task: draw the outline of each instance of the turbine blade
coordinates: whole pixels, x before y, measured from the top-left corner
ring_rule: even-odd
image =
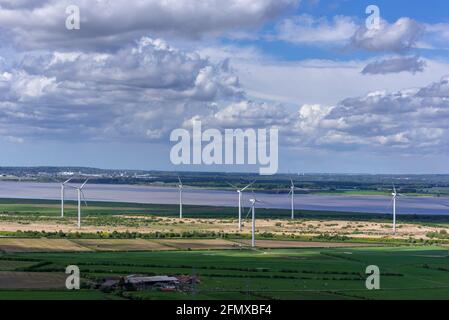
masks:
[[[446,207],[449,207],[449,204],[447,203],[442,202],[438,201],[438,203],[437,201],[438,205]]]
[[[251,212],[252,208],[253,207],[250,207],[246,216],[245,219],[246,220]]]
[[[233,188],[238,189],[238,187],[228,182],[226,182],[227,184]]]
[[[182,186],[182,181],[179,175],[178,176],[178,180],[181,186]]]
[[[387,207],[387,211],[391,211],[390,210],[392,207],[393,203],[393,199],[391,199],[389,205]]]
[[[256,181],[255,179],[254,181],[249,184],[242,189],[240,190],[243,191],[252,186]]]
[[[83,200],[86,207],[88,207],[86,199],[83,191],[81,189],[80,192],[81,190],[81,195]]]
[[[295,187],[295,186],[292,179],[290,177],[291,185],[294,189]]]
[[[84,186],[88,183],[89,179],[85,179],[87,180],[81,185],[80,189],[84,188]]]
[[[71,178],[70,178],[61,184],[63,184],[64,185],[71,181],[73,178],[72,176]]]

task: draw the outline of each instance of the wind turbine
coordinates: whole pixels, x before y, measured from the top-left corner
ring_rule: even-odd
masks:
[[[396,206],[397,192],[395,186],[393,185],[392,201],[393,205],[393,233],[396,234]]]
[[[392,195],[392,199],[393,217],[393,233],[396,234],[396,204],[398,197],[405,197],[405,195],[397,193],[397,191],[393,183],[393,191],[391,195]]]
[[[250,199],[251,207],[250,209],[252,214],[252,237],[251,246],[254,248],[256,245],[255,235],[256,229],[256,222],[255,209],[256,203],[263,203],[263,202],[258,200],[254,197],[255,198]],[[248,213],[249,215],[249,212]]]
[[[71,178],[62,183],[61,184],[61,218],[65,217],[64,216],[64,205],[65,189],[65,185],[72,180],[72,176]]]
[[[179,183],[178,187],[179,191],[179,218],[182,219],[183,217],[183,208],[182,197],[183,185],[180,177],[178,176]]]
[[[301,190],[305,191],[308,189],[299,188],[295,186],[292,179],[290,179],[291,183],[289,195],[291,196],[291,219],[294,219],[295,217],[294,212],[295,214],[294,201],[295,190]]]
[[[69,186],[73,188],[77,191],[78,210],[78,218],[77,225],[79,230],[81,227],[81,198],[83,198],[83,200],[86,206],[87,206],[87,201],[86,203],[85,197],[83,191],[82,191],[85,186],[89,180],[88,178],[80,187]]]
[[[231,187],[235,188],[238,194],[238,228],[240,232],[242,228],[241,218],[242,208],[242,192],[244,191],[255,183],[255,181],[252,182],[243,188],[239,188],[232,184],[228,183]]]

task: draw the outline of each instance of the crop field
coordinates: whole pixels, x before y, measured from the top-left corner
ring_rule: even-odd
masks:
[[[143,239],[77,239],[72,241],[82,246],[90,249],[94,251],[146,251],[169,250],[173,250],[174,248],[165,245],[159,242]],[[0,243],[1,245],[1,238]]]
[[[433,246],[431,247],[390,247],[344,248],[269,249],[202,250],[130,252],[4,253],[0,255],[0,261],[26,261],[35,264],[28,267],[21,279],[28,279],[30,286],[22,298],[39,299],[52,299],[52,291],[48,289],[48,274],[55,274],[57,278],[68,265],[74,264],[80,267],[82,277],[84,282],[100,281],[106,277],[134,274],[163,275],[196,275],[201,281],[190,292],[165,292],[156,290],[138,291],[102,292],[97,289],[85,289],[59,296],[59,298],[76,299],[77,294],[82,299],[109,299],[113,298],[130,299],[382,299],[449,299],[449,253],[447,248]],[[365,270],[368,265],[378,265],[381,272],[381,290],[368,291],[365,286],[366,275]],[[0,300],[9,296],[21,297],[20,291],[14,291],[0,280]],[[36,275],[41,275],[45,280],[39,292],[30,279]],[[14,271],[14,277],[22,272]]]
[[[359,243],[350,243],[328,242],[324,242],[302,241],[287,241],[265,240],[257,240],[257,246],[263,248],[268,248],[266,249],[273,248],[331,248],[354,247],[361,247],[374,246],[373,244]],[[250,240],[236,240],[236,242],[240,243],[246,246],[250,246],[251,242]]]
[[[90,203],[88,208],[83,208],[83,225],[80,231],[76,228],[75,207],[69,203],[66,218],[60,219],[58,202],[23,200],[0,200],[0,299],[234,299],[243,300],[266,299],[319,299],[323,300],[370,299],[449,299],[449,226],[446,217],[400,217],[397,235],[391,234],[391,223],[382,216],[362,216],[354,218],[355,214],[308,212],[298,212],[299,218],[291,221],[287,210],[260,210],[261,215],[257,222],[257,249],[249,248],[251,224],[245,219],[242,232],[237,232],[234,208],[186,207],[184,220],[177,219],[177,206],[164,206],[100,203]],[[122,287],[104,289],[100,285],[107,279],[117,279],[131,274],[181,276],[195,276],[200,281],[189,287],[169,292],[155,288],[137,291]],[[82,286],[80,291],[64,291],[65,270],[68,265],[77,265],[81,270]],[[367,291],[365,283],[367,277],[365,270],[370,264],[380,267],[381,290]]]
[[[0,271],[0,288],[9,290],[14,289],[61,289],[65,288],[65,281],[66,277],[63,272],[59,273],[53,272],[54,273],[36,272],[24,272],[4,271]]]
[[[0,238],[0,252],[54,252],[93,251],[104,252],[115,251],[119,252],[134,251],[158,251],[181,250],[208,250],[248,248],[251,244],[251,240],[247,240],[237,239],[233,240],[219,239],[109,239],[56,239],[26,238],[22,239],[16,238]],[[257,246],[260,248],[270,249],[283,248],[333,248],[356,247],[364,247],[375,246],[375,244],[366,243],[336,242],[325,242],[282,240],[257,240]],[[3,266],[7,265],[9,261],[0,261],[0,271]]]
[[[0,238],[0,251],[7,252],[37,252],[60,251],[88,251],[88,249],[79,245],[74,242],[64,239],[42,239]]]
[[[159,240],[160,243],[174,248],[183,250],[190,249],[194,250],[209,249],[229,249],[241,247],[240,243],[235,242],[222,239],[165,239],[163,240]]]

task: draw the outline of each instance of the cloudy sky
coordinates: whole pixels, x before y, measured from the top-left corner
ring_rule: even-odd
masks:
[[[0,165],[74,165],[107,168],[207,170],[253,170],[246,167],[173,166],[170,162],[170,131],[188,126],[192,119],[199,119],[210,128],[279,128],[280,150],[279,166],[282,172],[442,173],[448,173],[449,150],[449,3],[445,0],[410,1],[318,0],[135,0],[0,0]],[[81,26],[79,30],[66,30],[66,7],[76,5],[80,8]],[[380,26],[375,29],[366,29],[366,7],[372,3],[380,8]]]

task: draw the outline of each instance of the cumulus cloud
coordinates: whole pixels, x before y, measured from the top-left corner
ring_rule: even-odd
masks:
[[[113,53],[84,53],[80,52],[60,53],[29,53],[13,68],[0,71],[0,127],[6,136],[60,139],[132,139],[145,140],[160,139],[172,128],[178,126],[184,119],[200,112],[217,101],[237,101],[245,98],[237,79],[227,61],[213,63],[196,53],[180,51],[157,39],[143,38],[136,44]]]
[[[396,150],[418,153],[424,152],[434,154],[447,153],[449,142],[449,125],[446,120],[449,116],[449,78],[445,77],[440,81],[423,88],[389,93],[382,91],[371,93],[365,96],[346,99],[333,107],[315,106],[303,106],[294,129],[297,135],[296,142],[309,146],[340,150],[359,149],[375,150],[385,152]]]
[[[279,128],[284,126],[289,126],[294,118],[290,114],[283,105],[263,102],[259,102],[247,100],[243,100],[228,104],[224,106],[216,106],[207,114],[196,115],[183,124],[186,126],[194,119],[202,121],[204,125],[213,128],[225,129],[230,128],[262,128],[275,127]]]
[[[234,30],[257,27],[298,4],[299,0],[232,0],[226,1],[216,0],[204,1],[182,0],[142,0],[132,5],[126,0],[41,0],[37,1],[21,0],[17,1],[4,0],[0,2],[0,33],[7,34],[12,37],[17,45],[27,48],[56,48],[60,50],[66,49],[83,48],[94,50],[120,48],[123,44],[145,35],[157,36],[172,35],[187,38],[196,38],[210,34],[215,35]],[[80,8],[81,22],[81,30],[66,30],[65,21],[68,15],[65,10],[70,5],[75,5]]]
[[[402,52],[415,46],[417,41],[424,31],[424,26],[413,20],[407,17],[398,19],[395,23],[390,24],[382,19],[379,28],[368,29],[366,26],[362,26],[356,31],[351,40],[351,43],[353,47],[370,51],[387,51]]]
[[[285,41],[296,43],[304,43],[309,44],[318,43],[334,43],[347,41],[352,37],[357,29],[357,26],[355,22],[352,18],[343,16],[336,16],[330,21],[326,18],[316,18],[310,15],[305,14],[291,18],[286,19],[277,26],[277,33],[276,38]]]
[[[384,74],[404,72],[410,72],[414,74],[418,72],[423,72],[426,65],[426,62],[417,56],[399,56],[376,61],[372,62],[365,66],[361,73],[366,74]]]
[[[241,101],[222,106],[216,106],[207,114],[197,114],[185,121],[184,126],[189,126],[192,119],[201,120],[205,127],[220,128],[261,128],[274,127],[279,129],[281,144],[293,148],[311,148],[315,150],[329,150],[333,152],[362,150],[369,152],[387,153],[397,151],[413,154],[447,154],[449,149],[449,125],[446,121],[449,117],[449,76],[438,82],[419,89],[401,90],[396,92],[376,91],[363,96],[345,99],[335,105],[306,104],[301,106],[295,115],[284,106],[280,105],[249,101]]]

